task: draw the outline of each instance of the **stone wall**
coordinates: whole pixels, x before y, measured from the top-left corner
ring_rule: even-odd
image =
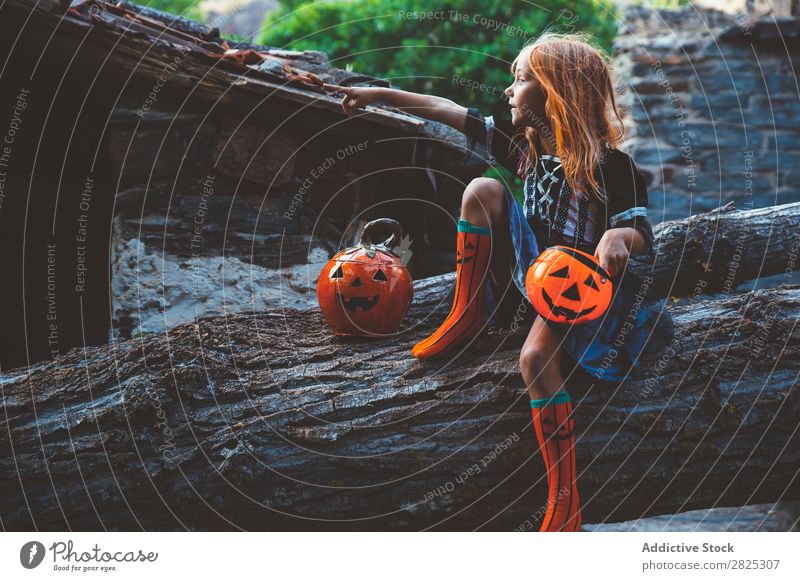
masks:
[[[684,217],[733,201],[742,210],[800,201],[800,103],[794,69],[800,64],[800,20],[792,17],[751,19],[741,13],[729,14],[688,5],[678,10],[653,10],[638,6],[627,11],[616,47],[616,69],[625,91],[621,101],[627,109],[626,126],[630,134],[625,144],[648,179],[652,222]]]

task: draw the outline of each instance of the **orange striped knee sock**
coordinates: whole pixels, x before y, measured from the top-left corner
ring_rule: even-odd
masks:
[[[475,336],[486,324],[483,301],[484,280],[488,277],[489,261],[492,246],[490,229],[473,226],[463,219],[458,221],[456,281],[454,301],[450,313],[436,332],[413,347],[412,356],[422,359],[443,355]]]
[[[550,398],[531,400],[533,423],[540,449],[544,459],[548,481],[548,493],[547,508],[540,531],[579,531],[581,526],[580,504],[576,480],[576,466],[574,428],[570,398],[566,391],[562,390]]]

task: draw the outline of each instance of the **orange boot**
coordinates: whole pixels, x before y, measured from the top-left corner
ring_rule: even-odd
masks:
[[[533,422],[537,438],[544,460],[548,481],[548,493],[547,508],[540,531],[579,531],[581,527],[580,504],[576,481],[576,466],[574,432],[574,423],[572,417],[572,408],[569,395],[566,391],[562,390],[549,399],[531,400]]]
[[[424,359],[443,355],[460,346],[477,334],[486,324],[483,301],[484,280],[488,277],[489,262],[492,243],[490,229],[472,226],[466,220],[458,220],[456,283],[454,300],[450,313],[436,332],[413,347],[412,354],[415,358]]]

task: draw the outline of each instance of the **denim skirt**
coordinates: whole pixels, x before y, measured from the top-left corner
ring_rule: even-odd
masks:
[[[603,316],[593,321],[577,325],[556,323],[546,320],[547,325],[559,336],[561,348],[590,375],[602,380],[618,382],[624,380],[639,363],[641,357],[659,352],[673,340],[673,321],[665,306],[665,300],[650,301],[645,298],[653,278],[646,276],[638,276],[629,269],[611,278],[614,292],[611,304]],[[504,195],[511,239],[514,251],[512,277],[514,285],[526,302],[525,279],[528,268],[536,259],[541,251],[555,243],[537,237],[527,220],[521,207],[506,187]],[[491,288],[486,294],[486,307],[489,318],[496,312],[498,289]]]

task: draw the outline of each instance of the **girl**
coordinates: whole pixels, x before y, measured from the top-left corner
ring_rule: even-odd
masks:
[[[579,531],[582,522],[577,488],[572,409],[559,364],[564,351],[594,377],[610,380],[622,380],[644,348],[645,339],[658,318],[655,306],[642,305],[640,280],[624,269],[631,253],[652,252],[653,234],[646,217],[648,200],[645,182],[630,158],[616,148],[624,134],[609,67],[601,53],[579,36],[546,33],[521,51],[510,67],[515,80],[504,92],[509,101],[511,120],[501,121],[443,98],[383,88],[348,88],[325,85],[344,94],[342,103],[345,113],[378,101],[453,127],[468,136],[468,155],[480,154],[490,163],[507,167],[524,180],[524,204],[521,208],[501,182],[483,177],[473,180],[464,191],[458,228],[456,289],[452,310],[439,329],[412,349],[414,357],[425,359],[454,352],[486,326],[485,308],[501,290],[515,286],[525,296],[525,273],[543,248],[557,244],[573,247],[593,254],[612,277],[616,291],[607,315],[594,322],[573,326],[555,323],[536,317],[520,353],[521,373],[530,395],[534,428],[548,474],[548,504],[541,531]]]

